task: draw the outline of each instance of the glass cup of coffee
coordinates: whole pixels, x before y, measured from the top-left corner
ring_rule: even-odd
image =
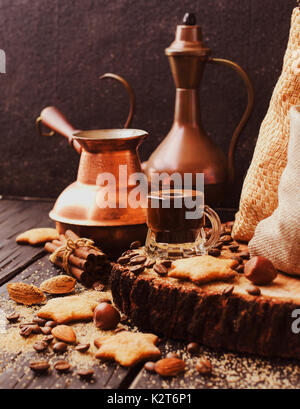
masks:
[[[221,230],[221,222],[216,212],[208,206],[204,204],[204,195],[201,191],[181,189],[171,189],[148,193],[147,223],[148,231],[145,246],[146,254],[151,257],[173,259],[206,254],[209,248],[213,247],[219,239]],[[205,232],[206,216],[209,220],[211,225],[211,234],[207,240]]]

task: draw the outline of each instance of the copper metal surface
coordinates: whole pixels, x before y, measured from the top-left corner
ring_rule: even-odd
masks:
[[[254,95],[253,88],[249,78],[245,72],[239,65],[228,60],[213,58],[209,58],[210,50],[203,45],[201,29],[198,25],[178,25],[175,40],[165,51],[169,59],[171,69],[176,88],[175,112],[173,125],[167,136],[152,154],[147,162],[143,164],[143,168],[147,174],[149,179],[153,173],[166,172],[170,175],[174,172],[185,173],[192,173],[194,178],[193,184],[195,188],[195,173],[204,173],[205,189],[205,196],[207,204],[214,206],[220,202],[228,185],[234,181],[234,153],[237,140],[252,111]],[[224,154],[213,142],[204,129],[201,122],[200,107],[198,95],[198,89],[206,63],[224,64],[234,69],[244,81],[247,90],[248,98],[247,107],[240,122],[234,132],[230,144],[228,160]]]
[[[142,171],[137,149],[147,132],[134,129],[76,130],[55,107],[48,107],[43,110],[37,122],[40,131],[42,123],[66,137],[71,145],[81,154],[78,172],[77,180],[65,189],[58,198],[49,216],[56,222],[58,230],[62,232],[69,228],[75,231],[81,236],[92,238],[108,252],[128,247],[131,242],[138,239],[144,241],[146,233],[146,209],[141,207],[132,208],[127,201],[128,194],[137,184],[129,184],[128,179],[131,174]],[[115,178],[116,186],[111,186],[107,196],[102,193],[108,189],[97,181],[98,176],[103,173],[112,174]],[[134,110],[134,94],[128,83],[121,80],[130,94],[130,111],[125,126],[129,126]],[[123,180],[120,176],[120,165],[126,165],[127,177]],[[106,73],[105,77],[116,77],[119,81],[121,77]],[[123,207],[119,207],[119,203],[123,203]],[[146,204],[146,191],[144,199]]]

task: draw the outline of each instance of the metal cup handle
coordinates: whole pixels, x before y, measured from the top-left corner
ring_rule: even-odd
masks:
[[[234,156],[236,145],[241,132],[248,120],[251,114],[253,108],[254,98],[254,90],[250,78],[240,65],[234,62],[226,59],[216,58],[208,58],[209,63],[226,65],[236,71],[242,79],[246,87],[247,91],[247,95],[248,99],[247,106],[240,121],[235,129],[233,134],[231,140],[228,153],[228,161],[229,183],[233,185],[235,175]]]

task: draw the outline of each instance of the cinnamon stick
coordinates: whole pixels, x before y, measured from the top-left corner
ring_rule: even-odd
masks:
[[[74,266],[70,265],[69,268],[70,273],[79,281],[81,282],[88,287],[92,285],[95,280],[91,277],[90,277],[88,273]],[[59,267],[63,269],[63,265],[61,261],[60,260],[56,260],[54,264]]]
[[[101,264],[102,262],[107,260],[107,258],[106,254],[99,249],[99,251],[92,249],[87,248],[89,247],[81,247],[80,249],[76,249],[74,254],[76,254],[77,256],[76,252],[78,252],[78,258],[79,257],[87,259],[88,258],[96,261],[96,264]],[[78,240],[80,237],[72,231],[68,229],[65,233],[64,239],[68,238],[74,241]]]

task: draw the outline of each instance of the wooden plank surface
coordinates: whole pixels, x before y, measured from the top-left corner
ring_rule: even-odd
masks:
[[[19,245],[14,241],[17,235],[29,229],[36,227],[54,227],[54,223],[49,219],[48,214],[53,205],[53,202],[41,201],[43,202],[27,200],[26,201],[16,200],[0,200],[0,285],[4,283],[32,262],[44,254],[43,247],[35,247],[23,245]]]

